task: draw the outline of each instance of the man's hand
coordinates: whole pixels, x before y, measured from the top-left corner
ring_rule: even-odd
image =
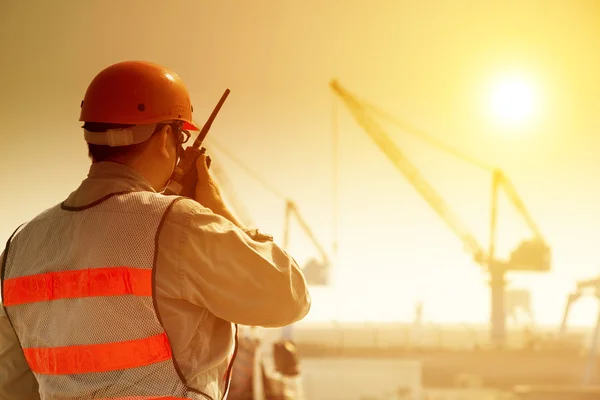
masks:
[[[195,190],[195,200],[204,206],[212,209],[225,208],[224,203],[218,186],[210,174],[207,163],[207,156],[203,153],[198,158],[196,164],[198,179]]]
[[[216,214],[223,216],[242,229],[244,228],[228,209],[223,200],[218,184],[215,182],[210,174],[207,162],[207,156],[203,153],[198,158],[196,163],[198,178],[195,190],[195,200],[204,206],[212,210]]]

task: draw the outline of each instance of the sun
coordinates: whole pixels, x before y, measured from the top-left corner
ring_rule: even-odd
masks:
[[[490,88],[489,98],[490,102],[490,111],[495,123],[504,127],[520,128],[531,121],[537,111],[539,100],[534,83],[529,79],[523,76],[513,74],[499,77],[492,84]]]

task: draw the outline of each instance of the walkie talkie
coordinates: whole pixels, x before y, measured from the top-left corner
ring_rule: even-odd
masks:
[[[167,195],[179,195],[194,198],[195,190],[198,178],[196,164],[197,160],[200,155],[205,153],[206,149],[202,145],[215,118],[230,92],[230,89],[226,89],[224,93],[198,135],[193,144],[185,148],[184,152],[180,159],[166,188],[163,193]],[[208,168],[210,166],[210,159],[207,159]]]

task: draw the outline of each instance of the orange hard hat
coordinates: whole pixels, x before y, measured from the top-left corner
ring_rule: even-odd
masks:
[[[136,125],[149,125],[172,120],[178,120],[183,122],[183,130],[200,130],[192,121],[192,107],[189,94],[183,82],[176,73],[160,65],[148,62],[138,61],[125,61],[109,66],[96,75],[88,87],[81,105],[80,121],[99,123]]]

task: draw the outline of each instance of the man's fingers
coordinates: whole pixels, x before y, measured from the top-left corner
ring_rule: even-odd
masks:
[[[206,154],[202,153],[204,154],[200,154],[196,162],[197,172],[198,170],[198,176],[202,178],[206,178],[208,175],[208,171],[207,158]]]

